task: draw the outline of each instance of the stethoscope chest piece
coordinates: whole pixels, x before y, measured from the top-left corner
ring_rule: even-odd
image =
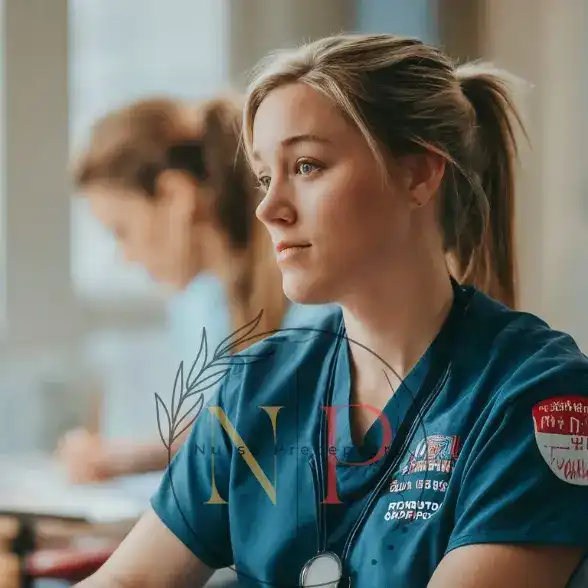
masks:
[[[342,566],[341,561],[335,553],[329,552],[323,552],[314,557],[307,562],[302,569],[300,576],[300,585],[305,588],[315,587],[318,588],[337,588],[342,577]]]

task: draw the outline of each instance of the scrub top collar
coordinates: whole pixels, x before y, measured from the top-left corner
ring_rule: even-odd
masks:
[[[471,288],[461,286],[451,277],[454,296],[452,307],[441,328],[430,345],[396,390],[391,390],[387,381],[382,373],[382,385],[389,389],[390,397],[382,411],[381,417],[376,419],[365,435],[360,445],[356,446],[353,442],[351,431],[351,410],[358,410],[349,406],[353,404],[351,397],[351,365],[350,346],[355,343],[348,341],[342,316],[340,326],[341,339],[339,346],[335,345],[332,384],[333,388],[330,405],[336,408],[336,448],[339,467],[343,468],[368,460],[374,456],[382,446],[383,432],[382,419],[387,418],[394,438],[405,420],[410,409],[423,404],[432,393],[439,388],[440,381],[449,368],[452,352],[464,313],[475,291]]]

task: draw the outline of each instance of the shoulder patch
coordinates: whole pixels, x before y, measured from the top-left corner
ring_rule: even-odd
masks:
[[[550,398],[542,401],[533,407],[532,413],[535,437],[540,453],[551,470],[556,476],[567,483],[583,486],[588,486],[588,398],[570,395]]]

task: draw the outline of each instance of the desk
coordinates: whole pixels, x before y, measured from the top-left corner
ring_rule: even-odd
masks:
[[[31,578],[39,567],[34,564],[35,556],[45,554],[47,550],[73,548],[72,554],[81,549],[87,549],[85,557],[99,565],[100,559],[92,559],[92,552],[101,553],[103,558],[115,548],[148,506],[149,495],[157,485],[158,478],[146,479],[140,484],[135,481],[135,493],[130,484],[124,480],[92,485],[73,485],[69,483],[66,473],[59,463],[46,454],[31,455],[0,455],[0,548],[4,554],[4,562],[10,562],[13,579],[6,585],[31,586]],[[51,561],[46,559],[40,568],[43,573],[51,568]],[[64,559],[55,557],[55,569],[60,569]],[[79,563],[83,561],[74,557],[70,561]],[[9,556],[11,551],[18,555]]]
[[[40,454],[36,455],[0,455],[0,551],[8,552],[11,542],[18,531],[18,519],[33,521],[36,549],[45,549],[71,547],[114,549],[149,505],[149,498],[157,488],[162,474],[158,473],[122,478],[108,482],[84,485],[71,485],[62,466],[49,456]],[[218,570],[207,584],[207,588],[219,588],[231,585],[236,575],[230,570]]]
[[[150,494],[156,489],[158,478],[146,478],[143,484],[136,483],[134,493],[128,481],[120,480],[104,483],[84,485],[73,485],[68,482],[64,469],[50,457],[41,455],[5,456],[0,455],[0,514],[22,513],[42,517],[50,516],[56,518],[98,525],[135,521],[147,507]]]

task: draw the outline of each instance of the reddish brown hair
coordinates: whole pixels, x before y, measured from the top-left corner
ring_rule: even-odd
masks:
[[[232,98],[218,98],[191,106],[171,99],[155,99],[139,101],[109,114],[98,121],[93,127],[89,145],[74,165],[74,180],[77,187],[82,189],[96,183],[111,185],[142,192],[147,198],[157,198],[156,182],[158,175],[167,169],[177,169],[189,174],[193,179],[213,188],[218,224],[228,237],[233,256],[227,288],[233,328],[237,329],[249,322],[263,309],[263,316],[256,332],[264,332],[279,328],[286,308],[286,301],[281,286],[281,275],[273,258],[268,234],[254,216],[258,195],[255,181],[240,149],[241,111],[239,102]]]

